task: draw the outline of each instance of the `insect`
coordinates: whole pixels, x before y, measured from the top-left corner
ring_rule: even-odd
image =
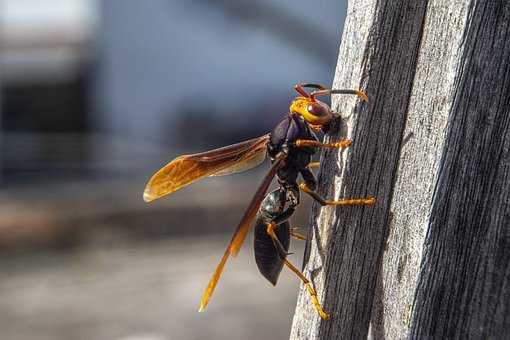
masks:
[[[375,197],[339,200],[327,200],[314,191],[316,186],[316,178],[310,169],[312,157],[317,148],[346,148],[352,143],[348,139],[326,144],[320,142],[313,131],[327,132],[333,119],[338,118],[326,103],[320,101],[315,97],[336,94],[356,94],[362,101],[368,101],[367,95],[358,90],[328,89],[321,85],[306,83],[293,86],[299,95],[292,102],[289,108],[289,112],[271,132],[263,136],[232,145],[201,153],[177,157],[154,174],[147,184],[143,196],[145,201],[149,202],[174,192],[204,177],[226,175],[248,170],[262,163],[267,156],[271,162],[271,167],[259,186],[235,231],[219,263],[203,294],[200,304],[200,312],[205,309],[220,278],[228,258],[237,255],[249,230],[255,225],[254,249],[257,266],[262,275],[275,286],[282,268],[286,266],[298,276],[305,286],[313,304],[322,319],[328,319],[329,315],[322,307],[318,300],[317,293],[305,275],[287,260],[290,238],[306,239],[291,228],[289,221],[300,201],[300,191],[305,192],[322,205],[374,205]],[[266,195],[272,180],[276,175],[279,187]],[[300,174],[304,181],[298,184],[297,180]],[[304,88],[314,89],[309,94]]]

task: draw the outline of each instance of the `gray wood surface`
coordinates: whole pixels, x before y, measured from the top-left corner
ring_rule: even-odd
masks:
[[[426,240],[424,246],[424,255],[416,293],[411,331],[411,338],[433,337],[438,338],[509,339],[510,333],[510,1],[471,1],[468,10],[468,22],[463,33],[462,44],[463,50],[457,66],[454,86],[455,94],[449,110],[447,135],[439,166]]]
[[[392,218],[389,227],[389,235],[378,280],[372,318],[372,334],[375,339],[401,339],[408,335],[411,322],[411,314],[415,290],[421,262],[423,245],[430,215],[431,204],[437,176],[437,170],[444,142],[448,114],[454,98],[456,70],[462,53],[462,43],[463,30],[467,17],[467,2],[463,0],[445,2],[441,0],[430,0],[428,5],[416,70],[407,117],[396,180],[391,205]]]
[[[351,98],[333,98],[334,108],[342,113],[343,121],[328,139],[351,138],[355,144],[347,151],[323,153],[319,189],[327,196],[342,197],[377,196],[378,202],[374,208],[313,208],[313,236],[305,255],[305,274],[312,278],[325,307],[334,316],[328,321],[321,320],[311,307],[308,296],[301,289],[290,339],[358,339],[367,337],[371,319],[370,337],[377,339],[422,338],[503,338],[510,330],[509,306],[510,302],[510,75],[510,3],[506,1],[382,1],[350,1],[333,88],[363,88],[372,100],[366,106]]]
[[[322,159],[322,172],[319,177],[321,193],[329,197],[360,197],[374,194],[378,201],[374,207],[315,208],[313,223],[314,236],[311,240],[311,252],[308,259],[305,253],[306,275],[312,278],[326,308],[332,315],[332,320],[322,321],[310,306],[309,297],[301,291],[291,333],[291,339],[359,339],[367,337],[378,270],[388,231],[391,199],[417,59],[426,3],[421,1],[393,1],[350,1],[344,29],[334,84],[334,88],[363,88],[371,99],[368,104],[361,103],[354,98],[340,97],[334,99],[334,109],[342,114],[343,122],[338,131],[330,136],[334,139],[347,137],[353,140],[353,145],[346,151],[324,153]]]

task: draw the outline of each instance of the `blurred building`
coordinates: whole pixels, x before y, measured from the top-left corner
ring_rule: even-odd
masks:
[[[302,0],[291,1],[157,0],[146,1],[128,0],[60,0],[51,2],[32,0],[1,0],[0,5],[0,64],[1,128],[4,135],[11,133],[4,144],[3,177],[35,171],[38,167],[62,172],[57,163],[68,157],[75,163],[74,173],[104,171],[110,165],[114,172],[129,166],[119,159],[141,144],[147,149],[180,145],[194,150],[238,141],[267,131],[287,109],[288,102],[293,95],[291,86],[299,81],[331,83],[339,41],[339,17],[343,16],[344,4],[332,1],[311,2]],[[94,141],[62,134],[101,134]],[[61,133],[52,139],[38,138],[49,133]],[[54,161],[40,158],[49,154],[59,154]],[[38,158],[22,165],[24,156]],[[134,172],[143,163],[131,162]],[[102,163],[99,168],[87,163]],[[19,145],[25,148],[25,152],[19,152]],[[23,169],[30,163],[35,168]]]
[[[97,13],[96,2],[91,0],[61,0],[49,2],[31,0],[1,0],[0,5],[0,42],[1,46],[0,63],[2,91],[2,131],[32,132],[87,131],[87,109],[86,86],[89,70],[88,66],[92,59],[90,47],[97,23]]]
[[[51,134],[85,134],[91,130],[88,92],[90,81],[90,67],[93,62],[93,53],[91,47],[96,32],[98,21],[97,2],[92,0],[58,0],[49,2],[33,0],[1,0],[0,5],[0,103],[2,147],[1,154],[2,167],[0,175],[9,182],[25,176],[32,177],[41,170],[51,170],[53,163],[65,161],[87,161],[87,143],[74,143],[72,149],[66,147],[67,138],[43,138]]]
[[[96,95],[98,106],[98,121],[109,130],[143,138],[179,141],[175,136],[178,120],[186,120],[188,115],[200,116],[209,131],[214,129],[225,130],[222,125],[249,130],[254,124],[262,128],[270,127],[285,111],[292,93],[291,86],[300,81],[330,83],[336,60],[339,32],[338,15],[343,12],[342,5],[331,1],[313,2],[301,0],[293,1],[256,1],[242,0],[234,1],[212,0],[178,1],[165,0],[139,1],[112,0],[101,2],[102,27],[98,42],[99,54]],[[189,127],[189,134],[176,137],[193,139],[193,128]]]
[[[277,291],[258,274],[249,249],[245,249],[239,260],[230,262],[208,313],[196,314],[195,303],[226,245],[229,236],[246,207],[265,169],[234,176],[203,181],[149,206],[140,197],[149,175],[176,155],[220,146],[266,133],[287,111],[293,84],[304,81],[331,84],[345,8],[344,1],[198,0],[0,0],[0,254],[0,338],[17,339],[255,339],[279,339],[288,335],[298,280],[284,272]],[[308,210],[305,201],[293,218],[297,226],[306,226]]]

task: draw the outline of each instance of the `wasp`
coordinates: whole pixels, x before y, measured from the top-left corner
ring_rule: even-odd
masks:
[[[237,255],[251,227],[255,224],[254,250],[257,266],[262,275],[275,286],[284,265],[297,275],[304,285],[318,314],[324,319],[329,319],[329,315],[321,306],[315,289],[303,273],[287,260],[290,238],[307,239],[291,228],[289,221],[300,201],[300,191],[305,192],[321,205],[372,205],[376,202],[374,197],[338,200],[328,200],[315,192],[316,180],[311,168],[314,164],[312,158],[318,148],[345,148],[352,144],[350,140],[341,140],[337,142],[325,143],[319,141],[315,132],[327,132],[334,119],[340,119],[327,104],[317,99],[318,96],[326,96],[334,94],[350,94],[358,96],[362,101],[368,101],[366,94],[359,90],[329,89],[319,84],[308,83],[295,85],[294,89],[299,95],[292,102],[286,115],[271,132],[260,137],[217,149],[197,154],[179,156],[155,173],[146,185],[143,195],[144,201],[149,202],[174,192],[202,178],[213,176],[221,176],[246,171],[262,163],[266,157],[270,159],[271,166],[252,198],[202,296],[199,311],[204,311],[218,282],[229,257]],[[277,189],[266,194],[275,175],[278,183]],[[298,175],[304,180],[298,184]]]

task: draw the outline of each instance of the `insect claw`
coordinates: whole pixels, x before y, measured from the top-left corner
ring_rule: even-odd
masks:
[[[368,102],[369,98],[368,97],[363,91],[359,90],[355,90],[356,94],[362,101],[367,102]]]
[[[298,232],[297,232],[294,230],[298,228],[292,228],[290,232],[291,236],[298,240],[301,240],[306,241],[307,239],[307,237]]]

